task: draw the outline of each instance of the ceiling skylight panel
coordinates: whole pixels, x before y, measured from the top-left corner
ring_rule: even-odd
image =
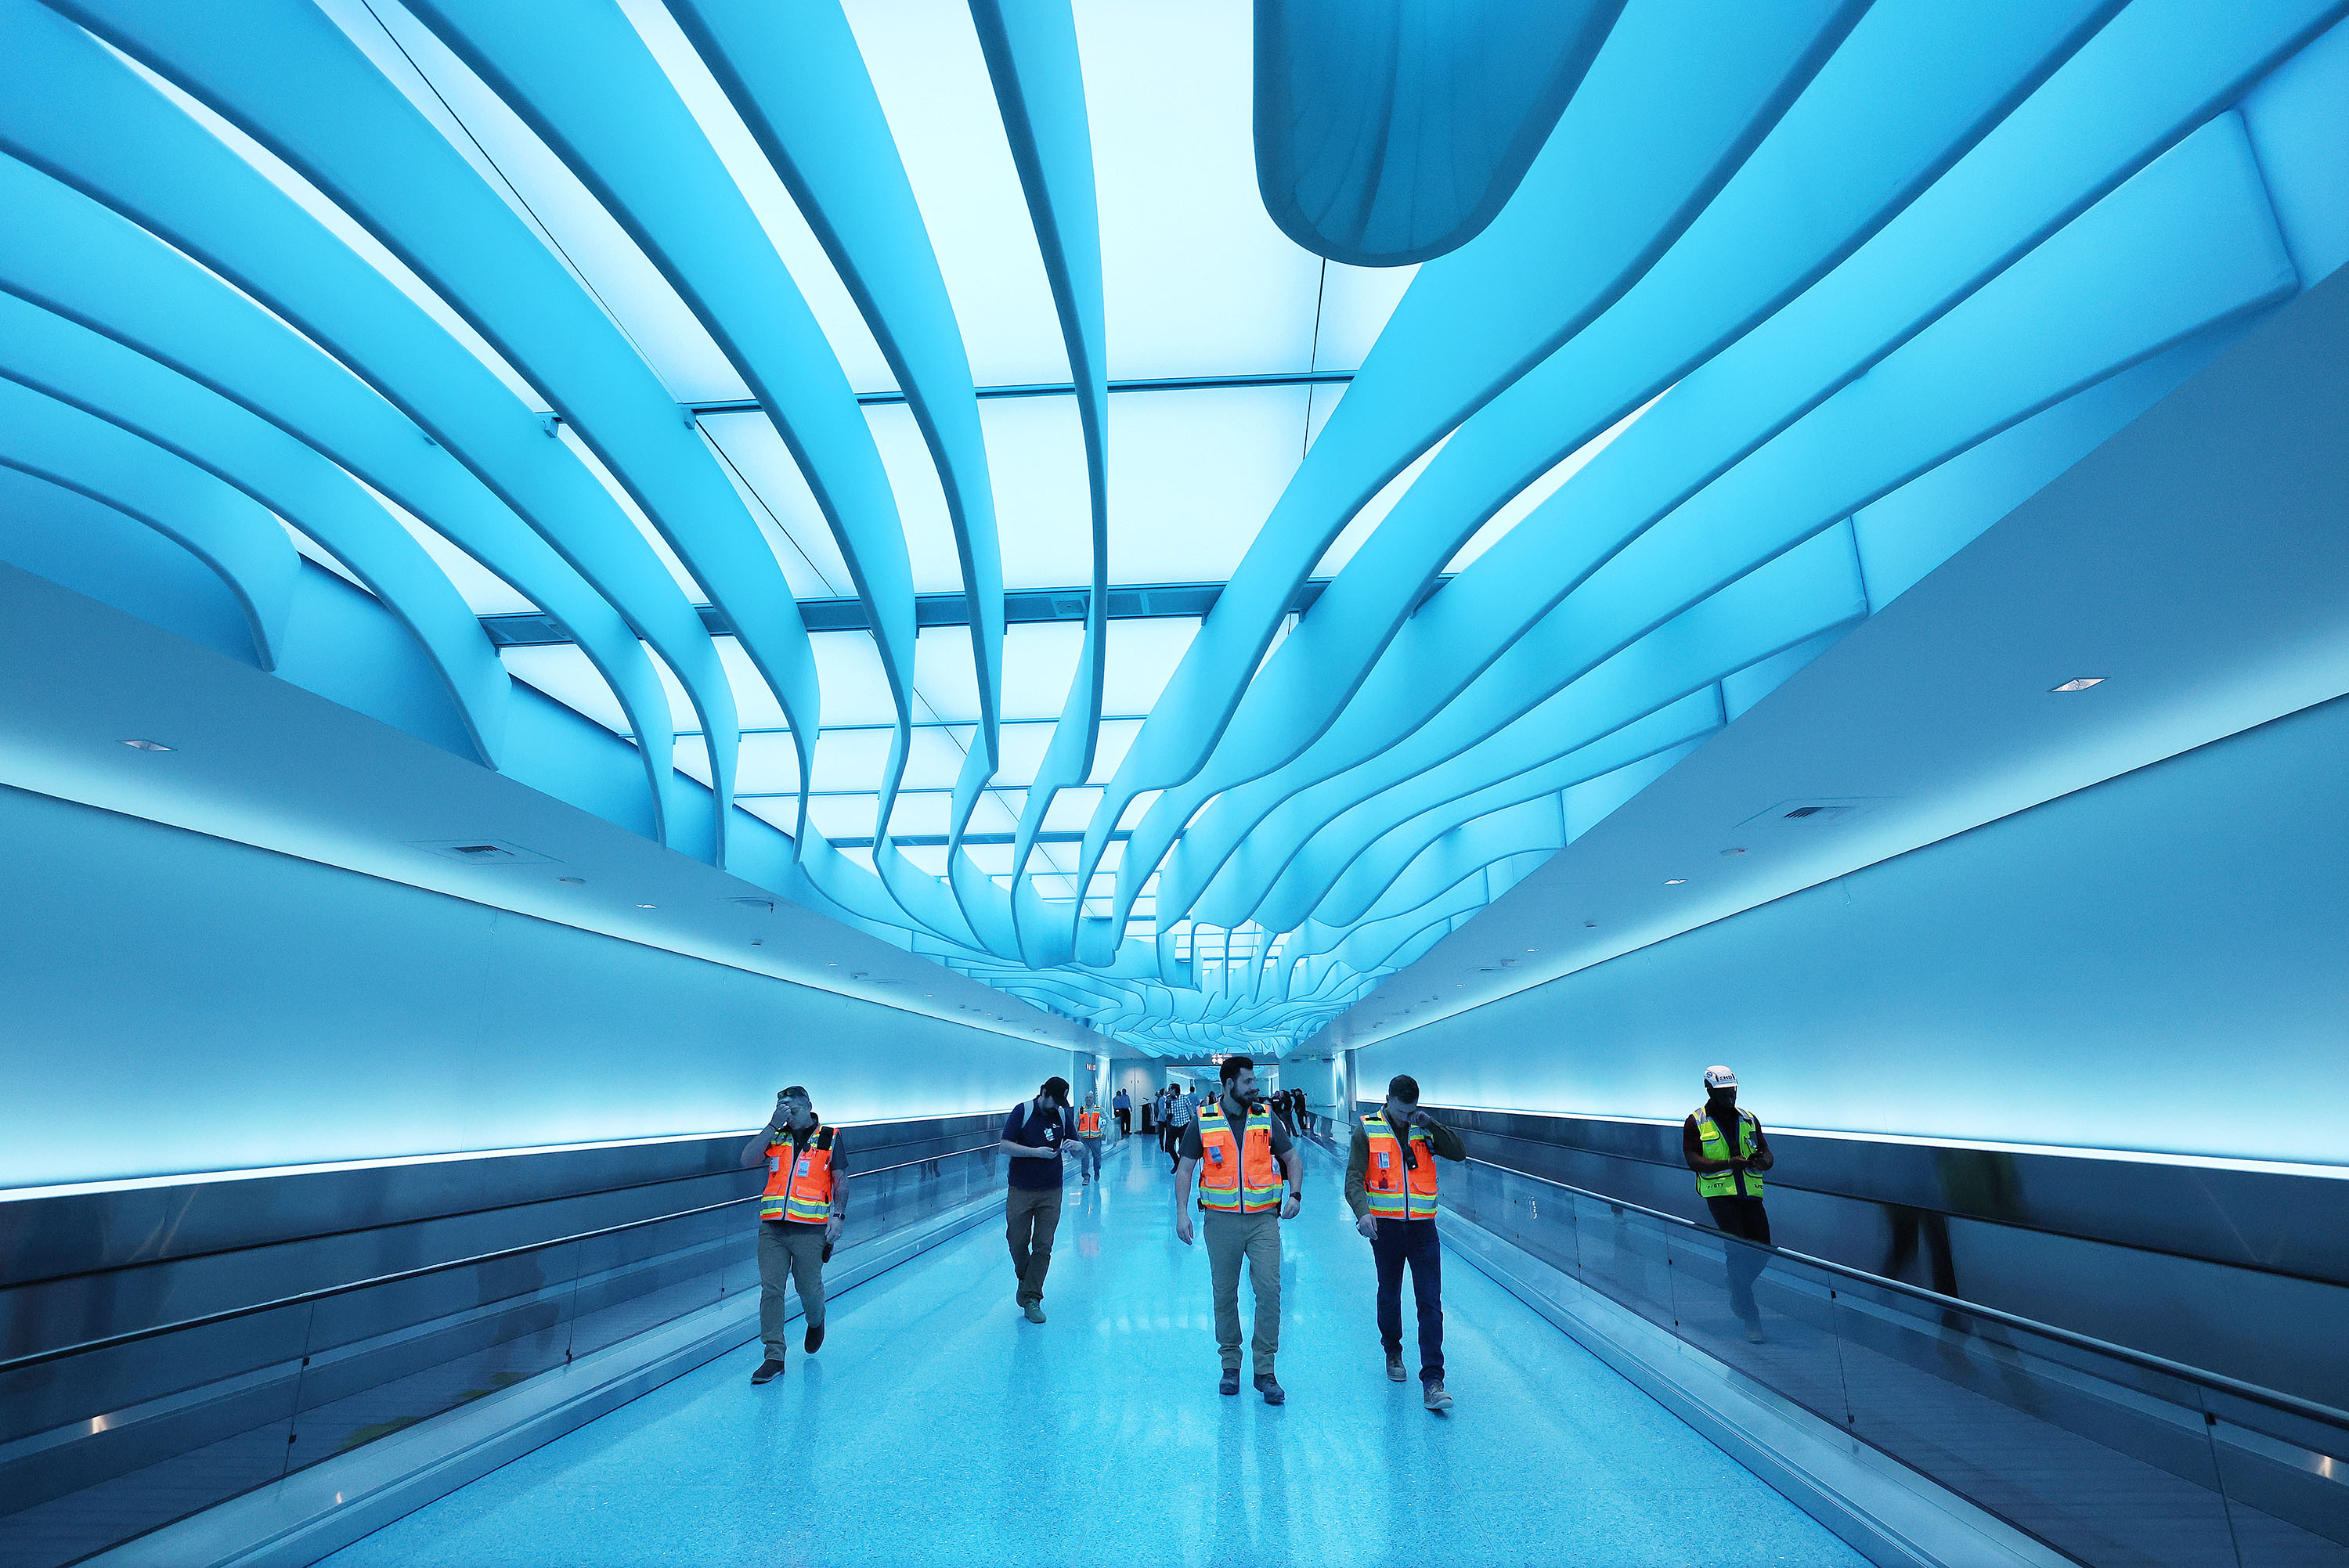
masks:
[[[1002,726],[999,731],[999,766],[994,783],[1004,788],[1023,788],[1032,783],[1053,733],[1053,725],[1032,723]]]
[[[391,0],[326,0],[326,9],[495,190],[535,230],[624,332],[679,402],[746,397],[749,390],[710,336],[635,242],[553,151],[432,33]]]
[[[1063,382],[1071,377],[1058,316],[975,28],[963,0],[852,0],[844,8],[895,139],[946,284],[976,379],[980,384]]]
[[[302,175],[231,122],[136,60],[100,41],[105,47],[336,235],[343,243],[417,304],[533,410],[548,408],[545,398],[449,304],[371,233]]]
[[[979,715],[973,645],[966,625],[924,627],[916,634],[914,681],[921,706],[915,717],[976,723]]]
[[[619,735],[629,736],[633,730],[616,696],[588,656],[574,645],[501,648],[499,655],[511,676]]]
[[[884,776],[893,735],[886,729],[825,729],[818,738],[811,785],[813,789],[828,792],[878,790]]]
[[[910,733],[907,765],[903,785],[908,789],[951,789],[959,776],[975,729],[916,728]]]
[[[768,416],[762,412],[700,416],[698,423],[781,565],[793,594],[802,598],[850,597],[854,593],[854,579],[802,471]]]
[[[1104,785],[1110,779],[1142,728],[1141,721],[1104,721],[1101,724],[1094,768],[1089,781]]]
[[[1252,15],[1247,0],[1195,0],[1178,5],[1133,4],[1131,0],[1088,0],[1076,7],[1099,196],[1110,376],[1120,377],[1301,370],[1309,366],[1321,261],[1282,235],[1267,213],[1257,183],[1253,137]]]
[[[1297,469],[1301,456],[1308,389],[1299,386],[1123,394],[1110,399],[1109,442],[1111,521],[1110,579],[1113,583],[1228,580]]]
[[[805,299],[855,391],[895,390],[897,382],[864,317],[797,204],[718,83],[658,0],[617,0],[747,201]]]
[[[1318,369],[1359,370],[1419,269],[1416,265],[1390,268],[1362,268],[1330,262],[1322,280],[1312,367]]]
[[[877,816],[877,795],[843,795],[812,798],[808,804],[808,820],[831,841],[859,838],[869,841],[874,837]]]
[[[894,722],[897,712],[878,652],[869,631],[818,633],[810,637],[817,667],[825,734],[830,736],[835,725],[888,724]]]
[[[737,791],[743,794],[795,794],[799,785],[799,770],[796,748],[789,733],[754,733],[742,736],[738,758]],[[680,764],[688,743],[682,738],[678,743]],[[703,747],[698,737],[693,743],[698,754]]]
[[[1109,623],[1103,709],[1104,713],[1138,714],[1150,712],[1203,623],[1195,619],[1172,618],[1122,620]]]
[[[778,700],[737,636],[719,636],[712,640],[733,695],[740,725],[745,727],[782,727],[788,721]]]
[[[1092,547],[1089,479],[1077,402],[1073,396],[991,398],[978,405],[996,505],[1006,588],[1067,587],[1090,582]],[[1113,430],[1118,405],[1129,398],[1112,400]]]
[[[869,406],[864,411],[886,471],[906,542],[916,593],[957,593],[963,590],[958,548],[934,459],[909,407],[895,404]]]
[[[1045,813],[1042,829],[1048,831],[1081,831],[1087,828],[1102,802],[1104,791],[1095,787],[1064,789],[1057,793]]]
[[[1018,624],[1006,628],[1000,713],[1003,719],[1057,719],[1063,708],[1081,655],[1084,629],[1081,621]]]

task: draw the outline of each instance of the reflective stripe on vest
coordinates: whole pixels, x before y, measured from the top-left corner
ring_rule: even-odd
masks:
[[[1272,1150],[1271,1118],[1266,1109],[1251,1109],[1244,1129],[1245,1152],[1235,1138],[1219,1100],[1199,1112],[1198,1131],[1202,1146],[1198,1178],[1199,1202],[1203,1208],[1227,1212],[1255,1212],[1279,1207],[1284,1182]]]
[[[1102,1113],[1097,1109],[1087,1109],[1078,1114],[1078,1130],[1081,1137],[1096,1138],[1102,1136]]]
[[[1370,1150],[1363,1187],[1373,1216],[1384,1219],[1433,1219],[1437,1211],[1438,1181],[1432,1142],[1423,1131],[1414,1127],[1410,1132],[1412,1158],[1406,1162],[1402,1144],[1381,1112],[1362,1117]]]
[[[823,1125],[794,1159],[792,1143],[788,1137],[771,1143],[768,1149],[768,1179],[760,1212],[761,1219],[822,1224],[830,1219],[834,1189],[831,1153],[836,1129]]]
[[[1744,1191],[1740,1192],[1738,1173],[1725,1171],[1697,1175],[1699,1194],[1708,1197],[1744,1196],[1757,1198],[1764,1196],[1764,1183],[1759,1174],[1748,1171],[1744,1177]],[[1732,1158],[1727,1141],[1706,1109],[1701,1107],[1693,1113],[1700,1140],[1702,1157],[1709,1161],[1725,1161]],[[1757,1149],[1755,1119],[1742,1109],[1738,1113],[1739,1144],[1737,1158],[1751,1159]]]

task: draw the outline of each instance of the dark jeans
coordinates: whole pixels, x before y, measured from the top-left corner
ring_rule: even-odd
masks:
[[[1757,1244],[1754,1246],[1727,1246],[1725,1264],[1731,1304],[1734,1315],[1748,1325],[1758,1324],[1760,1314],[1753,1294],[1753,1284],[1767,1261],[1764,1249],[1772,1246],[1770,1227],[1763,1198],[1725,1196],[1705,1198],[1716,1228],[1726,1234]]]
[[[1381,1219],[1372,1243],[1377,1274],[1377,1317],[1384,1350],[1389,1357],[1402,1354],[1401,1288],[1405,1267],[1408,1264],[1413,1288],[1423,1381],[1442,1380],[1444,1372],[1439,1239],[1435,1221]]]
[[[1131,1119],[1132,1116],[1131,1110],[1122,1109],[1115,1111],[1114,1116],[1122,1136],[1130,1135],[1132,1130]]]

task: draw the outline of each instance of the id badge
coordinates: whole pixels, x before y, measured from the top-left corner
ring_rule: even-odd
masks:
[[[1392,1167],[1392,1155],[1387,1151],[1381,1150],[1379,1155],[1379,1164],[1381,1171]]]
[[[803,1154],[797,1162],[797,1174],[801,1176],[808,1176],[812,1171],[812,1160]]]
[[[1222,1163],[1224,1151],[1220,1147],[1213,1147],[1208,1151],[1208,1156],[1210,1162],[1218,1164]]]

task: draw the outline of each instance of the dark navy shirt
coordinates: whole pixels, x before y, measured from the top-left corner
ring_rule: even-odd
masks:
[[[1052,1118],[1035,1114],[1033,1101],[1023,1101],[1009,1113],[1002,1135],[1004,1140],[1033,1147],[1051,1147],[1057,1151],[1074,1135],[1073,1122],[1064,1109]],[[1016,1189],[1057,1190],[1063,1184],[1060,1159],[1010,1158],[1008,1182]]]

